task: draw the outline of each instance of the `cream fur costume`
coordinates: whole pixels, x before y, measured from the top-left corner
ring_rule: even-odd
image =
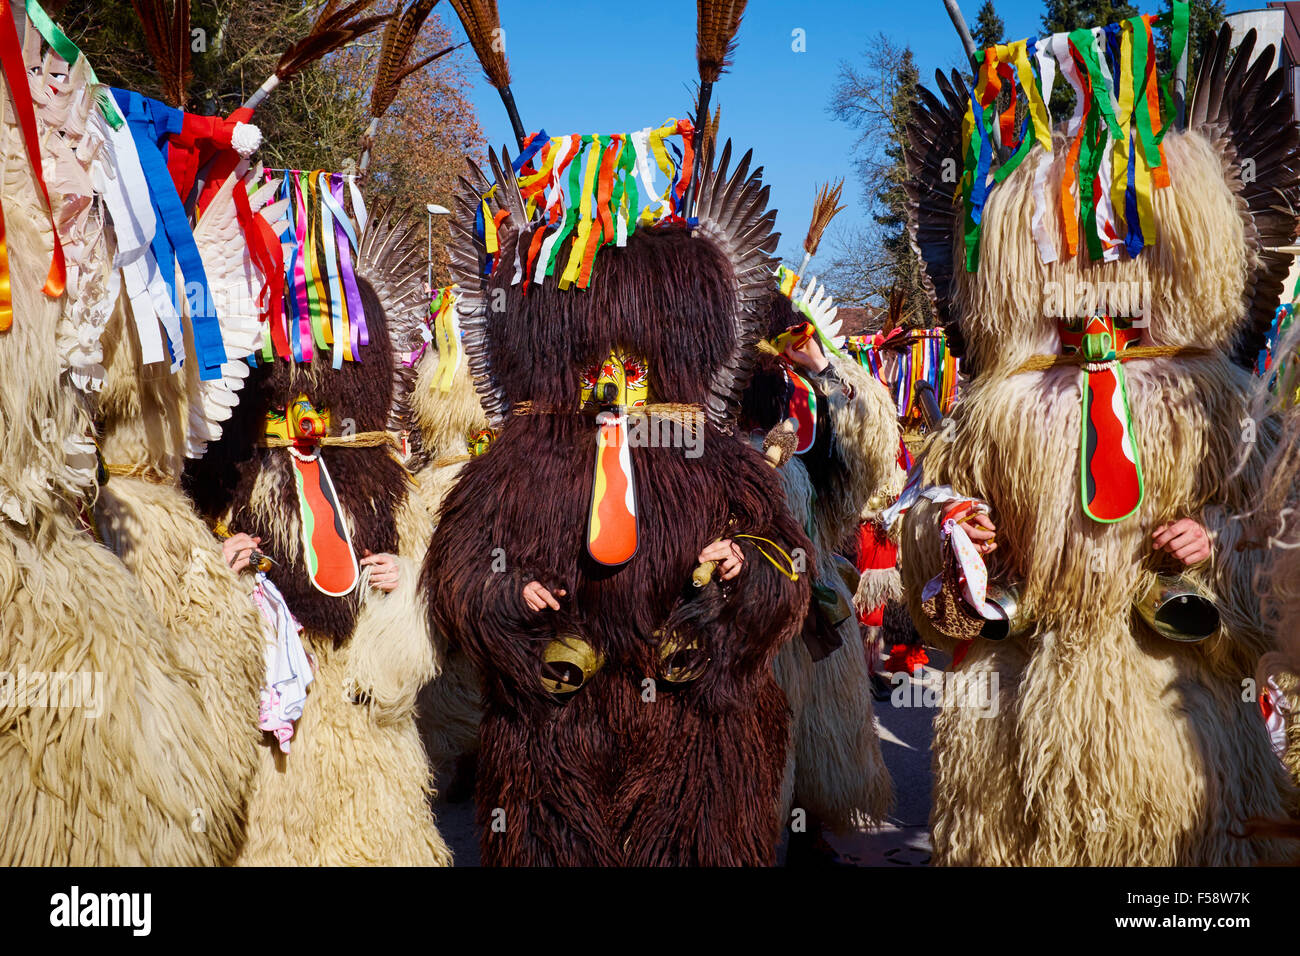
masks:
[[[450,865],[451,855],[434,824],[432,777],[415,722],[417,692],[440,671],[417,578],[428,539],[424,508],[406,472],[386,447],[325,447],[318,450],[330,470],[358,558],[363,549],[397,554],[399,585],[389,594],[370,588],[364,575],[353,596],[329,597],[308,586],[288,449],[255,447],[234,458],[238,479],[222,516],[231,533],[245,532],[262,537],[261,549],[279,562],[269,574],[304,627],[301,639],[318,666],[288,755],[265,749],[249,811],[249,840],[239,862],[251,865]],[[317,407],[332,409],[338,423],[351,418],[359,431],[394,430],[406,395],[395,353],[404,352],[424,299],[410,266],[422,263],[410,226],[385,213],[373,215],[359,247],[357,272],[372,340],[357,361],[333,371],[324,352],[309,366],[278,361],[260,370],[245,392],[240,411],[250,432],[274,403],[304,392]]]
[[[794,802],[836,830],[883,820],[893,805],[892,781],[882,758],[873,709],[867,661],[853,600],[854,592],[838,570],[833,554],[855,535],[861,512],[870,498],[894,477],[898,437],[895,413],[885,388],[852,360],[828,356],[836,376],[853,390],[850,397],[843,387],[817,385],[819,401],[826,401],[834,446],[829,487],[816,490],[801,456],[793,456],[779,468],[790,512],[804,525],[816,550],[815,581],[834,588],[851,612],[835,629],[842,643],[823,659],[814,661],[804,640],[797,638],[782,646],[774,662],[775,673],[792,710],[792,736],[783,788],[783,818],[789,821]]]
[[[924,479],[989,503],[999,542],[989,564],[993,579],[1018,583],[1029,632],[997,643],[976,639],[959,671],[974,679],[997,680],[996,711],[948,702],[935,720],[933,830],[936,863],[990,865],[1247,865],[1276,857],[1277,845],[1237,837],[1246,818],[1280,816],[1289,794],[1253,699],[1243,700],[1242,685],[1269,644],[1251,586],[1258,552],[1236,550],[1242,528],[1230,519],[1252,505],[1270,438],[1262,427],[1241,473],[1232,473],[1243,448],[1248,375],[1228,358],[1256,290],[1272,280],[1258,242],[1267,216],[1248,203],[1235,161],[1239,125],[1254,121],[1244,89],[1258,91],[1258,76],[1224,78],[1221,72],[1198,83],[1190,130],[1163,139],[1171,184],[1153,195],[1160,241],[1135,260],[1092,262],[1085,253],[1041,265],[1031,232],[1033,171],[1051,158],[1040,148],[992,192],[984,209],[981,267],[968,274],[955,253],[945,265],[927,238],[924,184],[913,181],[913,238],[936,288],[939,312],[960,327],[975,376],[953,415],[954,427],[932,436],[923,454]],[[1060,353],[1056,317],[1040,307],[1049,284],[1081,280],[1151,283],[1151,311],[1141,344],[1206,347],[1203,357],[1162,357],[1126,363],[1129,401],[1147,487],[1139,513],[1115,524],[1097,524],[1083,514],[1079,500],[1080,370],[1071,366],[1016,374],[1022,362],[1034,355]],[[1151,536],[1156,526],[1186,516],[1202,522],[1214,537],[1214,558],[1191,572],[1213,596],[1223,615],[1223,631],[1203,644],[1184,645],[1161,639],[1139,622],[1131,609],[1154,576]],[[920,591],[939,570],[938,507],[925,501],[906,513],[903,534],[903,582],[914,619],[928,640],[951,648],[920,613]],[[949,131],[965,102],[949,90],[922,111]],[[914,176],[958,151],[948,136],[930,159],[913,143],[908,159]],[[1055,164],[1047,178],[1049,208],[1057,209],[1065,150],[1058,133]],[[1294,191],[1295,161],[1269,170],[1270,184]],[[1059,223],[1052,228],[1058,250],[1065,246]]]
[[[88,531],[87,510],[94,488],[95,456],[86,412],[70,383],[74,373],[93,376],[94,357],[69,353],[62,343],[84,343],[92,352],[96,337],[78,337],[86,319],[70,296],[51,299],[40,293],[50,262],[52,240],[44,201],[32,175],[8,97],[3,98],[3,197],[15,319],[12,329],[0,335],[0,359],[7,369],[0,384],[0,432],[5,448],[0,473],[0,672],[28,676],[27,695],[0,705],[0,768],[6,812],[0,831],[0,863],[7,865],[207,865],[232,861],[242,836],[242,796],[231,785],[231,756],[210,729],[201,675],[190,669],[133,574]],[[51,198],[61,224],[82,212],[59,180],[50,180]],[[35,691],[34,677],[50,675],[49,698]],[[79,277],[69,259],[69,290],[78,288]],[[46,82],[39,72],[31,77],[34,88]],[[79,692],[63,675],[81,679]]]
[[[193,355],[180,373],[169,373],[163,364],[143,365],[135,323],[129,320],[124,297],[107,328],[104,343],[108,373],[98,406],[102,435],[100,444],[109,478],[96,503],[96,520],[106,542],[131,570],[169,631],[183,663],[197,674],[211,725],[207,733],[221,744],[222,771],[242,809],[252,790],[259,752],[273,745],[257,727],[259,692],[265,677],[266,622],[252,601],[252,578],[237,576],[225,563],[220,544],[180,487],[183,458],[197,452],[195,432],[216,438],[221,428],[205,416],[206,383],[199,385]],[[243,254],[230,190],[242,179],[232,176],[194,231],[212,288],[227,291],[233,271],[243,281]],[[230,363],[241,363],[252,343],[239,350],[230,327],[241,319],[258,333],[257,314],[242,316],[222,309]],[[229,296],[231,302],[253,303],[253,295]]]
[[[488,427],[467,363],[463,362],[454,374],[449,391],[442,393],[437,384],[440,354],[430,346],[420,360],[411,400],[412,413],[421,437],[421,460],[412,462],[426,522],[422,540],[429,541],[437,521],[438,510],[471,453],[466,438]],[[477,752],[482,709],[480,676],[460,649],[448,648],[443,635],[434,635],[443,664],[441,676],[421,689],[417,707],[417,720],[425,747],[440,783],[450,778],[456,758]]]

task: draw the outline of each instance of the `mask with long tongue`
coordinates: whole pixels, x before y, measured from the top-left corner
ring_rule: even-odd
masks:
[[[635,481],[628,442],[627,408],[645,406],[648,392],[648,371],[644,360],[615,351],[600,365],[583,370],[582,399],[584,408],[597,408],[597,442],[587,534],[587,553],[599,564],[611,567],[621,566],[633,557],[638,547],[638,532]]]
[[[1128,403],[1124,371],[1119,355],[1140,340],[1140,331],[1129,327],[1129,322],[1104,316],[1094,316],[1083,320],[1082,331],[1073,331],[1067,326],[1062,326],[1061,337],[1064,354],[1081,353],[1084,359],[1080,469],[1082,504],[1087,517],[1099,522],[1112,523],[1128,517],[1138,509],[1144,497],[1144,481]]]
[[[329,413],[318,409],[302,394],[282,413],[272,411],[267,418],[267,436],[283,438],[291,442],[287,449],[291,458],[298,501],[304,560],[312,586],[328,596],[344,596],[355,588],[360,576],[347,522],[325,463],[320,456],[320,440],[329,429]]]
[[[796,454],[803,454],[810,450],[816,442],[818,413],[816,392],[810,381],[802,375],[788,359],[783,359],[781,365],[787,384],[787,417],[796,423]],[[790,329],[773,339],[773,350],[782,355],[790,347],[800,348],[817,333],[812,323],[804,323]]]

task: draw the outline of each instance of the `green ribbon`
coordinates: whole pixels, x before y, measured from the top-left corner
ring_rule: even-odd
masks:
[[[552,246],[545,274],[552,277],[563,244],[575,226],[578,218],[580,203],[576,198],[581,195],[581,169],[584,156],[593,140],[592,135],[583,135],[577,153],[569,163],[569,193],[570,201],[560,233]]]
[[[1149,103],[1146,93],[1148,71],[1155,68],[1154,62],[1148,63],[1148,55],[1151,42],[1151,33],[1141,16],[1132,18],[1129,22],[1132,26],[1132,67],[1135,102],[1133,117],[1142,151],[1148,168],[1154,170],[1162,164],[1163,159],[1159,146],[1160,141],[1152,129]]]
[[[1160,133],[1155,136],[1155,141],[1158,145],[1165,135],[1174,124],[1175,114],[1172,89],[1177,66],[1183,55],[1187,42],[1190,12],[1189,5],[1185,0],[1172,0],[1171,10],[1166,14],[1161,16],[1157,22],[1171,29],[1170,46],[1170,68],[1161,85],[1163,119],[1164,123]]]
[[[83,56],[80,50],[60,29],[36,0],[25,0],[26,15],[28,19],[56,54],[69,64],[69,69]],[[124,120],[107,91],[98,80],[93,69],[87,59],[86,66],[91,84],[100,88],[95,91],[96,100],[105,119],[114,130],[123,128]]]

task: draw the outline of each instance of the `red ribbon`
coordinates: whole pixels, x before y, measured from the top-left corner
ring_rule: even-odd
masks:
[[[53,236],[53,255],[46,282],[42,290],[45,295],[55,299],[64,293],[66,284],[66,266],[61,241],[56,227],[42,168],[38,134],[26,67],[9,0],[0,0],[0,59],[19,119],[29,163],[50,211],[49,220]]]

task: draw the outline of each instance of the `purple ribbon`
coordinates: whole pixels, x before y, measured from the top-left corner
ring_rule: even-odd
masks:
[[[370,339],[363,305],[360,298],[349,247],[352,241],[352,233],[341,220],[336,219],[334,224],[336,243],[339,255],[339,265],[348,310],[353,360],[361,362],[360,347],[370,345]],[[343,176],[334,173],[330,178],[330,194],[337,204],[339,209],[343,209]]]

